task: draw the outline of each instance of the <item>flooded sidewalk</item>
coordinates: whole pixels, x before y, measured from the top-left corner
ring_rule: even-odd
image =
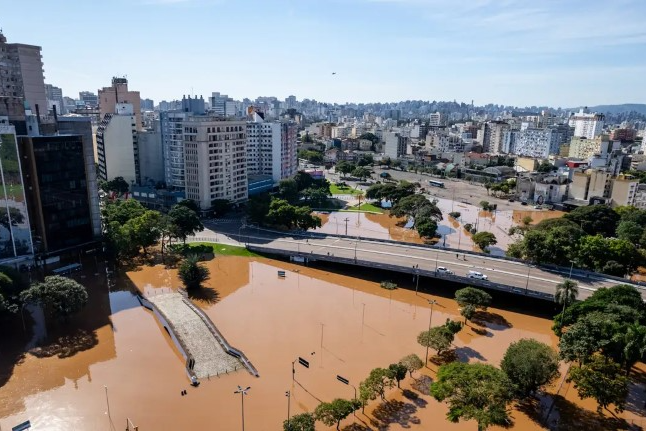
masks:
[[[193,371],[197,378],[205,378],[235,371],[244,368],[244,364],[238,359],[227,352],[211,331],[201,316],[196,313],[186,302],[187,301],[178,291],[150,296],[146,299],[154,304],[162,315],[170,324],[177,337],[186,349],[186,354],[195,360]]]

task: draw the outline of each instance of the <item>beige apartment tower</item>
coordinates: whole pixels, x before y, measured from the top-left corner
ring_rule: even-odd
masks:
[[[183,134],[185,174],[185,193],[187,198],[196,201],[202,210],[209,210],[214,199],[225,199],[235,203],[247,200],[247,164],[246,121],[226,121],[219,117],[207,117],[197,116],[189,118],[182,122]]]
[[[141,115],[141,104],[140,93],[137,91],[128,91],[128,82],[126,78],[112,77],[112,85],[98,90],[98,98],[100,114],[101,119],[105,118],[105,114],[115,114],[117,105],[120,104],[131,104],[136,118],[136,129],[139,131],[143,130]]]

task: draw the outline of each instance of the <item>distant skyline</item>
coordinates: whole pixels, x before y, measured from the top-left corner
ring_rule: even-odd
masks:
[[[528,2],[521,0],[278,0],[274,1],[190,0],[112,0],[108,2],[24,0],[4,3],[0,24],[8,41],[42,46],[46,83],[61,87],[65,96],[78,98],[78,92],[108,86],[113,76],[127,76],[131,90],[140,90],[142,98],[173,100],[191,94],[207,98],[214,90],[237,99],[274,96],[282,100],[291,95],[330,103],[393,102],[404,100],[452,100],[479,105],[490,103],[520,106],[570,107],[628,103],[646,103],[646,3],[642,0],[583,0]]]

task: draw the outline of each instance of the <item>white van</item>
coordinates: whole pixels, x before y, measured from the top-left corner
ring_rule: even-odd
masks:
[[[467,272],[467,277],[470,278],[483,280],[487,280],[489,278],[484,274],[480,272],[471,270]]]

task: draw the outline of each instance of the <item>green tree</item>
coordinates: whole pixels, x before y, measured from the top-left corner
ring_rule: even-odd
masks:
[[[125,225],[126,230],[130,237],[132,244],[143,249],[144,254],[147,254],[147,248],[156,244],[159,240],[161,236],[161,232],[159,228],[162,218],[161,214],[159,212],[152,210],[146,210],[142,215],[128,221]]]
[[[355,410],[355,406],[352,401],[338,398],[329,403],[323,402],[316,407],[314,414],[315,419],[322,422],[326,425],[329,426],[336,424],[336,429],[339,430],[341,420],[345,419],[348,416]]]
[[[497,244],[497,240],[494,234],[490,232],[482,231],[478,232],[472,236],[472,241],[483,251],[487,251],[489,246]]]
[[[562,217],[573,222],[580,226],[589,235],[601,235],[604,237],[610,237],[614,236],[620,217],[613,209],[604,205],[587,206],[579,207]]]
[[[279,191],[278,193],[279,197],[287,201],[288,203],[293,204],[297,203],[299,199],[299,193],[298,184],[294,178],[289,178],[280,180],[279,185]]]
[[[357,163],[358,166],[366,166],[373,165],[374,163],[374,159],[372,154],[363,154],[359,159]]]
[[[129,185],[123,177],[119,176],[111,180],[104,183],[104,187],[106,192],[115,192],[119,196],[123,195],[129,191]]]
[[[411,354],[402,358],[399,362],[401,364],[406,368],[412,378],[412,373],[422,368],[424,364],[420,357],[415,354]]]
[[[184,206],[176,205],[171,208],[168,214],[169,220],[171,224],[174,237],[180,239],[185,243],[188,236],[204,230],[204,228],[197,214],[192,210]]]
[[[564,316],[565,308],[571,304],[575,301],[578,295],[578,283],[570,279],[564,279],[561,283],[557,284],[556,288],[555,297],[555,301],[559,304],[563,306],[562,316]]]
[[[248,217],[250,221],[261,224],[264,223],[266,217],[270,207],[271,200],[271,196],[267,193],[262,193],[257,195],[251,196],[248,201],[246,207],[246,212]]]
[[[316,207],[320,207],[326,202],[330,192],[320,188],[309,188],[302,191],[301,194],[306,202],[310,203]]]
[[[352,163],[345,161],[341,161],[336,164],[335,171],[340,172],[344,177],[355,169],[355,165]]]
[[[392,163],[392,168],[397,169],[401,169],[402,165],[402,162],[399,160],[394,160]]]
[[[457,220],[458,219],[461,217],[461,213],[456,211],[454,211],[449,213],[449,216]]]
[[[298,191],[300,191],[314,186],[315,182],[311,175],[303,171],[299,171],[293,178],[296,182]]]
[[[231,202],[227,199],[215,199],[211,201],[211,209],[215,214],[216,217],[220,217],[230,211],[232,206]]]
[[[44,282],[35,283],[20,294],[21,302],[26,303],[40,304],[47,311],[53,315],[66,320],[72,315],[81,310],[87,303],[88,299],[88,295],[85,287],[72,279],[55,275],[45,277]]]
[[[421,332],[418,336],[417,340],[420,345],[436,350],[438,356],[441,356],[445,352],[451,348],[455,335],[456,334],[444,325],[433,327],[430,330]]]
[[[119,225],[123,225],[132,219],[142,215],[147,210],[141,203],[134,199],[130,199],[124,200],[107,201],[104,205],[102,211],[102,215],[106,224],[113,222],[117,222]]]
[[[492,186],[491,182],[488,181],[484,183],[484,187],[487,191],[487,195],[489,195],[490,190],[492,187]]]
[[[366,178],[371,176],[371,171],[365,167],[359,166],[354,169],[351,173],[353,177],[359,178],[363,181]]]
[[[618,413],[623,411],[628,393],[628,378],[621,373],[621,367],[611,360],[598,354],[593,356],[588,363],[571,369],[567,381],[573,383],[581,399],[590,398],[595,399],[598,405],[597,410],[600,414],[603,408],[609,411],[610,404],[614,405],[614,410]]]
[[[307,412],[306,413],[298,414],[293,416],[288,420],[283,421],[283,431],[315,431],[315,419],[313,414]]]
[[[196,213],[199,214],[200,210],[200,208],[199,204],[195,201],[191,199],[184,199],[177,203],[177,205],[182,206],[184,206],[190,209]]]
[[[569,362],[577,362],[584,364],[589,361],[593,354],[609,346],[611,340],[613,336],[612,322],[608,320],[606,314],[598,312],[594,312],[584,316],[571,326],[568,329],[561,337],[559,341],[559,354],[561,358]]]
[[[619,239],[626,240],[634,244],[639,244],[644,233],[644,228],[635,222],[631,221],[621,221],[617,227],[616,235]]]
[[[431,238],[435,236],[437,232],[438,225],[434,220],[428,219],[423,219],[418,221],[416,220],[415,224],[415,228],[418,233],[421,237]]]
[[[508,426],[510,421],[507,407],[513,398],[513,394],[510,383],[504,372],[490,365],[478,363],[466,363],[454,362],[440,367],[437,373],[437,381],[431,384],[431,395],[439,401],[447,401],[449,406],[447,417],[450,422],[457,422],[464,420],[473,420],[477,422],[479,431],[482,431],[493,425]]]
[[[559,376],[559,368],[558,355],[550,346],[532,339],[522,339],[517,342],[512,343],[508,348],[501,363],[501,368],[512,382],[516,392],[521,398],[525,398],[539,389],[553,381]]]
[[[187,289],[195,289],[200,288],[202,283],[209,278],[210,272],[208,268],[200,264],[198,256],[194,255],[189,255],[180,265],[178,269],[178,276]]]
[[[491,204],[487,201],[484,200],[480,202],[480,206],[484,211],[488,211],[490,210]]]
[[[390,364],[388,369],[390,372],[392,377],[397,383],[397,387],[400,388],[400,381],[404,379],[408,370],[406,366],[400,363],[392,363],[394,364]]]
[[[368,400],[374,400],[379,395],[383,401],[385,398],[385,390],[394,386],[393,377],[388,369],[380,368],[376,368],[370,371],[369,377],[360,383],[359,387],[360,399],[365,407]]]
[[[471,305],[481,310],[485,311],[491,302],[491,296],[486,292],[477,288],[469,287],[458,289],[455,293],[455,299],[460,307],[463,307],[467,305]]]

